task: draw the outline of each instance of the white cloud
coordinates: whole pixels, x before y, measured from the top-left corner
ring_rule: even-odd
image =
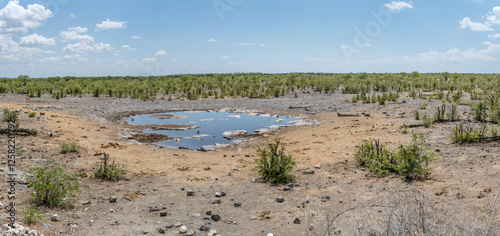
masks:
[[[344,45],[339,48],[341,49],[349,49],[349,47]]]
[[[103,21],[100,23],[96,24],[97,30],[95,31],[99,30],[103,31],[104,30],[115,29],[126,28],[126,21],[121,22],[119,21],[110,21],[108,17],[106,20],[107,21]]]
[[[412,1],[408,2],[400,1],[392,1],[394,2],[384,4],[384,5],[388,10],[393,11],[400,11],[408,8],[409,9],[413,8],[413,3]]]
[[[48,57],[38,60],[40,62],[51,62],[60,61],[61,59],[61,57]]]
[[[264,44],[261,44],[262,47],[266,47],[268,45]]]
[[[11,39],[13,38],[6,36],[2,36],[0,33],[0,59],[3,59],[9,61],[17,61],[19,62],[24,61],[31,58],[33,55],[40,54],[44,53],[44,51],[38,48],[21,46],[13,40]]]
[[[489,13],[491,14],[487,16],[487,19],[493,24],[500,24],[500,6],[497,6],[493,8],[492,13]]]
[[[71,13],[68,15],[72,18],[73,18],[77,17],[72,13]]]
[[[78,54],[73,54],[75,55],[67,55],[63,56],[63,59],[68,60],[82,60],[83,58],[82,56]]]
[[[141,61],[146,62],[156,62],[156,58],[145,58]]]
[[[213,38],[212,38],[208,40],[209,43],[213,43],[219,41]]]
[[[492,42],[488,41],[484,41],[483,44],[486,45],[492,45]]]
[[[500,33],[498,33],[496,34],[488,35],[488,38],[491,39],[496,39],[500,38]]]
[[[230,61],[225,64],[229,65],[233,65],[244,64],[246,63],[246,61],[242,61],[236,62]]]
[[[163,50],[161,50],[159,51],[154,54],[156,56],[160,56],[165,55],[168,53]]]
[[[229,56],[221,56],[221,59],[229,59],[231,57]]]
[[[52,46],[56,44],[56,43],[54,38],[46,38],[42,36],[37,34],[32,34],[34,35],[25,36],[21,37],[19,44],[21,46],[35,47],[42,46]]]
[[[460,24],[460,28],[464,29],[468,27],[473,31],[493,31],[493,30],[489,25],[488,23],[484,23],[472,22],[470,18],[469,17],[465,17],[458,23]]]
[[[132,39],[141,39],[141,37],[139,36],[131,36]]]
[[[253,46],[256,44],[252,43],[238,43],[233,45],[244,46]]]
[[[35,28],[41,25],[42,21],[52,17],[52,12],[48,9],[43,6],[38,4],[34,4],[28,5],[26,9],[19,5],[19,1],[13,0],[8,3],[4,8],[0,9],[0,34],[11,35],[28,32],[29,29]]]
[[[128,50],[136,50],[136,48],[131,48],[130,45],[122,45],[122,47],[127,49]]]
[[[94,42],[94,38],[92,36],[81,34],[87,32],[88,30],[87,28],[83,28],[78,26],[79,27],[72,27],[67,30],[69,31],[62,31],[60,34],[61,40],[62,42],[79,41],[87,43]]]
[[[65,47],[63,49],[64,52],[98,52],[109,51],[113,49],[110,45],[111,44],[97,43],[89,44],[82,42],[78,42],[74,44],[69,44]]]

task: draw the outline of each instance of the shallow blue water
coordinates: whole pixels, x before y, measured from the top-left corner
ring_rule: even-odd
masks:
[[[201,127],[185,131],[165,130],[142,130],[146,133],[154,133],[163,134],[175,139],[159,142],[158,145],[168,148],[176,148],[183,147],[196,150],[205,145],[225,144],[229,144],[238,139],[233,139],[229,140],[223,137],[223,133],[227,131],[240,130],[245,130],[249,133],[254,133],[255,130],[263,128],[270,129],[272,125],[289,126],[295,125],[289,121],[297,121],[297,118],[285,116],[274,117],[256,116],[226,112],[178,112],[160,113],[167,114],[187,116],[187,118],[177,119],[163,119],[149,118],[152,114],[137,115],[129,117],[126,121],[132,124],[141,125],[168,124],[196,125]],[[242,118],[230,117],[232,116],[239,116]],[[279,119],[283,122],[275,123]]]

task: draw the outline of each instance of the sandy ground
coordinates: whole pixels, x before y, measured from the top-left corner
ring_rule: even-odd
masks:
[[[500,179],[499,142],[464,145],[452,144],[447,135],[455,123],[439,123],[428,129],[420,127],[407,130],[428,133],[432,149],[439,149],[440,159],[431,165],[432,173],[426,180],[412,181],[390,174],[384,178],[380,178],[359,167],[354,160],[355,149],[363,140],[380,138],[381,142],[392,148],[411,141],[411,135],[402,133],[401,125],[418,123],[411,113],[423,102],[407,98],[382,106],[371,104],[353,104],[342,101],[351,96],[339,94],[330,95],[304,94],[295,102],[290,98],[257,100],[239,99],[199,101],[165,101],[145,102],[138,100],[110,98],[67,98],[56,100],[49,98],[33,99],[16,95],[3,96],[0,100],[0,107],[21,110],[20,127],[38,129],[39,135],[35,137],[17,137],[16,141],[23,153],[16,167],[23,171],[52,159],[64,164],[72,171],[86,174],[82,181],[86,185],[75,198],[73,208],[39,209],[47,221],[30,226],[48,235],[161,235],[157,229],[178,221],[200,236],[199,227],[211,220],[203,219],[208,211],[220,215],[223,220],[212,223],[220,235],[296,235],[317,234],[326,223],[326,217],[363,204],[378,201],[391,193],[406,189],[418,189],[432,196],[433,203],[452,208],[459,205],[471,216],[477,213],[480,217],[484,209],[498,193]],[[137,143],[124,137],[139,132],[121,119],[124,115],[159,111],[189,109],[218,109],[223,107],[256,109],[274,114],[303,114],[320,122],[316,125],[282,128],[265,138],[254,139],[233,147],[221,148],[208,152],[161,148],[153,144]],[[284,184],[274,185],[258,180],[256,184],[250,181],[259,176],[252,170],[257,153],[256,149],[275,137],[282,137],[297,164],[294,172],[298,186],[283,192]],[[93,178],[93,169],[104,152],[113,160],[126,167],[128,180],[106,182]],[[346,235],[369,234],[353,227],[366,222],[366,215],[354,217],[336,220],[338,233]],[[16,202],[23,205],[17,210],[20,217],[27,206],[29,189],[21,184]],[[79,154],[59,154],[60,144],[71,141],[77,142],[81,147]],[[7,205],[6,179],[2,174],[0,201]],[[338,117],[336,111],[354,114],[369,112],[371,117]],[[226,192],[220,204],[211,204],[215,192]],[[431,114],[440,102],[431,102],[425,112]],[[288,109],[293,104],[308,105],[309,109]],[[179,228],[166,229],[166,235],[178,235]],[[6,160],[7,147],[4,140],[2,148],[2,160]],[[304,174],[318,164],[322,167],[313,174]],[[38,111],[37,118],[29,118],[27,112]],[[328,194],[330,201],[321,202],[322,194]],[[117,204],[107,201],[112,196],[118,196]],[[54,213],[62,219],[56,222],[50,220]],[[156,205],[161,211],[149,211],[150,205]],[[186,190],[195,190],[195,196],[187,196]],[[284,203],[276,203],[276,197],[285,197]],[[169,214],[163,218],[158,214],[166,210]],[[301,224],[293,224],[295,218],[300,218]],[[460,106],[461,112],[468,112],[468,108]],[[241,207],[235,207],[233,202],[241,202]],[[500,224],[497,216],[493,224]]]

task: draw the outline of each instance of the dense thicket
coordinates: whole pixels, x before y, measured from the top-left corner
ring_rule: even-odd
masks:
[[[255,73],[247,74],[199,74],[134,77],[130,76],[112,77],[65,77],[31,78],[27,76],[20,76],[16,78],[0,78],[0,93],[12,93],[25,94],[31,97],[38,97],[45,93],[49,93],[57,99],[70,95],[75,97],[90,93],[94,96],[127,97],[148,100],[166,96],[178,98],[187,98],[193,100],[200,98],[215,97],[215,98],[232,97],[266,98],[283,96],[283,95],[307,90],[312,92],[327,93],[332,93],[337,91],[348,94],[364,94],[372,92],[410,92],[414,97],[424,92],[435,92],[438,97],[446,96],[442,91],[447,91],[448,96],[460,96],[465,92],[470,93],[473,99],[488,100],[497,99],[500,89],[500,74],[452,74],[447,72],[428,74],[421,74],[417,72],[411,73],[374,74],[362,73],[353,74],[311,73],[268,74]]]

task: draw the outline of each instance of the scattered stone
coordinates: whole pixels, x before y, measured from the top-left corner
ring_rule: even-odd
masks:
[[[213,236],[217,235],[217,231],[215,229],[211,229],[208,233],[207,236]]]
[[[171,228],[175,225],[173,224],[169,224],[164,227],[168,229]]]
[[[220,221],[221,219],[221,217],[217,214],[213,214],[215,215],[211,215],[211,220],[215,221],[216,222]]]
[[[166,232],[167,231],[163,228],[159,228],[157,229],[160,234],[165,234]]]
[[[187,227],[185,226],[181,226],[179,230],[179,234],[183,234],[186,233],[187,229]]]
[[[293,222],[295,224],[300,224],[300,219],[299,218],[295,218]]]
[[[241,205],[241,202],[234,202],[234,206],[237,207],[241,207],[242,203]]]
[[[276,201],[277,199],[277,202],[281,203],[284,202],[284,197],[277,197]]]
[[[251,220],[255,220],[259,217],[253,216],[251,216],[250,218]]]
[[[348,184],[352,184],[353,182],[354,181],[350,180],[346,183]]]
[[[149,206],[149,212],[158,211],[159,210],[156,205],[153,205]]]
[[[288,185],[284,187],[283,191],[287,191],[291,190],[291,189]]]
[[[216,192],[215,195],[215,197],[220,198],[222,196],[221,192]]]
[[[176,222],[172,225],[174,225],[174,227],[178,227],[182,226],[182,223],[180,222]]]
[[[322,196],[322,200],[320,201],[325,202],[329,200],[330,200],[330,196],[329,196],[325,194],[323,195]]]
[[[314,166],[314,168],[319,169],[321,169],[321,166],[318,164]]]
[[[372,188],[374,186],[371,184],[367,187]]]
[[[306,170],[305,173],[308,174],[313,174],[316,172],[313,170]]]
[[[192,190],[187,190],[187,196],[194,196],[195,194],[196,193]]]
[[[212,198],[211,201],[212,204],[220,204],[221,203],[221,199],[218,197],[214,197],[216,198]]]
[[[186,233],[187,236],[191,236],[195,235],[195,232],[192,230],[188,230]]]
[[[109,202],[112,203],[116,203],[118,198],[117,196],[113,196],[109,198]]]
[[[162,211],[164,212],[160,212],[160,217],[164,217],[168,215],[168,212],[166,211]]]
[[[56,222],[61,220],[61,218],[56,214],[52,216],[51,219],[52,221]]]
[[[440,150],[441,149],[437,148],[436,147],[435,152],[440,152]]]
[[[253,183],[257,183],[255,182],[257,181],[256,178],[253,178],[251,182]]]
[[[206,211],[206,215],[212,215],[212,211]]]

